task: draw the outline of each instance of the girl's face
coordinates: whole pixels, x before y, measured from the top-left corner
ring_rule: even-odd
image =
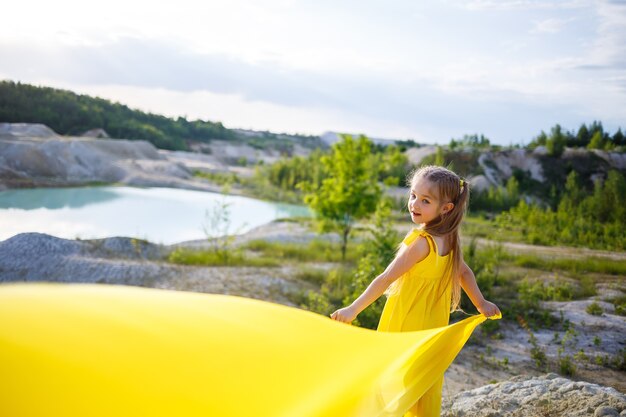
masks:
[[[441,213],[449,210],[448,206],[441,203],[438,199],[435,188],[431,182],[423,178],[418,178],[412,185],[408,202],[408,209],[411,214],[412,221],[417,224],[421,224],[430,222],[438,217]]]

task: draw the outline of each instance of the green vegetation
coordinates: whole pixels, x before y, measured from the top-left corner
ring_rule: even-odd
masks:
[[[245,142],[259,149],[263,149],[269,146],[287,155],[292,155],[295,140],[305,146],[324,146],[318,136],[286,135],[263,132],[251,137],[241,135],[235,131],[224,127],[222,123],[199,120],[190,121],[182,117],[176,119],[132,109],[122,104],[99,98],[76,94],[70,91],[45,87],[40,87],[9,81],[0,81],[0,122],[25,123],[43,123],[61,135],[78,135],[93,128],[102,128],[113,138],[134,140],[138,139],[150,141],[158,148],[174,150],[184,150],[188,148],[188,141],[208,142],[215,139]]]
[[[170,253],[167,260],[173,263],[186,265],[209,266],[246,266],[269,267],[275,267],[280,265],[279,261],[273,258],[265,258],[259,257],[255,258],[245,257],[240,251],[232,250],[229,252],[229,256],[225,257],[211,250],[196,250],[184,248],[178,248]]]
[[[459,147],[461,148],[468,147],[476,149],[491,149],[493,145],[491,145],[490,140],[482,134],[480,135],[476,134],[470,135],[465,134],[462,139],[451,139],[449,146],[451,150]]]
[[[533,149],[538,146],[545,146],[549,155],[558,156],[562,153],[565,147],[580,147],[590,149],[614,150],[618,147],[626,145],[626,141],[620,127],[620,129],[612,136],[604,130],[601,122],[595,121],[588,127],[585,123],[581,125],[577,132],[564,131],[558,123],[552,127],[548,135],[543,131],[527,145],[527,149]]]
[[[320,271],[302,264],[318,262],[341,262],[342,258],[339,249],[339,244],[320,239],[314,239],[305,244],[280,242],[272,242],[265,240],[253,240],[238,246],[229,246],[227,256],[224,255],[224,250],[215,250],[215,248],[203,250],[197,250],[185,248],[178,248],[169,254],[168,261],[179,264],[209,266],[251,266],[274,267],[282,266],[288,263],[303,266],[298,274],[301,279],[313,282],[320,282]],[[356,247],[348,249],[345,260],[347,266],[354,263],[358,255]]]
[[[606,301],[609,301],[613,303],[615,308],[615,314],[619,315],[626,316],[626,295],[622,295],[624,296],[617,297]]]
[[[587,273],[600,273],[614,275],[626,275],[626,266],[623,261],[613,260],[605,258],[592,257],[571,259],[561,258],[547,258],[525,254],[516,256],[514,261],[516,265],[526,267],[549,271],[555,271],[557,270],[566,271],[572,274],[580,275]]]
[[[8,81],[0,81],[0,120],[8,122],[43,123],[59,133],[66,135],[77,135],[94,128],[104,128],[112,137],[120,138],[149,140],[158,148],[169,149],[187,149],[185,139],[206,141],[213,139],[234,139],[237,135],[232,131],[225,128],[222,124],[199,120],[189,121],[180,117],[175,119],[131,109],[124,105],[99,98],[76,94],[70,91],[44,87],[39,87]]]
[[[596,302],[594,301],[586,307],[587,314],[588,313],[592,315],[602,315],[603,311],[602,307]]]
[[[341,253],[338,252],[338,245],[324,240],[314,239],[305,244],[274,242],[270,242],[263,240],[256,240],[246,243],[243,248],[260,254],[267,257],[298,262],[338,262],[342,261]],[[354,262],[357,256],[356,251],[350,248],[346,255],[346,262]]]
[[[391,210],[391,201],[383,198],[377,205],[372,221],[372,225],[367,232],[367,237],[359,248],[358,255],[358,262],[353,273],[353,278],[348,291],[341,301],[341,306],[348,305],[361,295],[370,284],[372,280],[382,272],[394,258],[398,242],[400,238],[399,234],[388,220]],[[359,314],[353,324],[372,329],[376,329],[386,298],[382,296]]]
[[[273,185],[263,173],[263,166],[255,166],[255,174],[250,177],[246,177],[233,173],[213,172],[193,171],[194,177],[201,178],[216,184],[228,187],[237,186],[241,188],[244,193],[254,198],[271,201],[277,201],[294,204],[302,204],[302,199],[301,194],[296,190],[283,189]]]
[[[402,151],[400,146],[393,145],[389,145],[382,147],[380,145],[373,148],[374,152],[371,164],[377,167],[378,173],[378,181],[388,186],[406,186],[406,176],[410,169],[408,159]]]
[[[356,220],[365,218],[372,213],[381,197],[381,189],[377,181],[378,173],[378,167],[373,162],[371,150],[371,143],[368,138],[362,135],[356,139],[349,135],[342,135],[342,140],[332,145],[331,154],[322,156],[320,160],[326,177],[319,184],[309,181],[299,183],[299,188],[304,191],[304,202],[315,211],[318,227],[321,232],[335,231],[340,234],[342,259],[344,260],[351,231]]]
[[[528,204],[523,200],[514,208],[497,216],[496,223],[504,229],[518,230],[527,242],[534,244],[580,246],[599,249],[620,250],[626,249],[626,236],[623,232],[626,227],[626,179],[620,171],[610,170],[605,182],[596,181],[592,195],[587,195],[578,182],[578,174],[572,170],[565,183],[565,191],[555,210]]]
[[[470,205],[473,210],[488,210],[494,212],[499,212],[510,209],[518,204],[520,200],[519,182],[515,176],[512,176],[508,179],[505,187],[492,187],[485,191],[470,194]]]
[[[530,327],[526,321],[522,316],[517,316],[517,320],[521,327],[528,333],[529,337],[529,341],[532,347],[531,350],[531,357],[534,361],[537,368],[543,371],[547,370],[548,363],[544,348],[540,346]]]

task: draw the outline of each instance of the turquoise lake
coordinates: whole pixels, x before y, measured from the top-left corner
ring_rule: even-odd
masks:
[[[23,232],[38,232],[69,239],[85,239],[122,236],[144,239],[157,243],[167,244],[206,238],[208,234],[213,236],[223,234],[225,222],[220,222],[221,228],[211,227],[212,214],[224,204],[230,220],[229,233],[243,233],[255,227],[278,218],[312,215],[308,207],[262,201],[246,197],[199,191],[168,188],[140,188],[120,186],[22,189],[0,192],[0,241]]]

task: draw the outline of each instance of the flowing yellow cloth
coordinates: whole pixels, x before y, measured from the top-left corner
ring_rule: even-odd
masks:
[[[102,416],[329,417],[401,416],[429,386],[433,377],[440,374],[448,367],[475,327],[487,318],[482,315],[471,316],[455,324],[430,330],[409,332],[379,332],[342,323],[316,313],[282,305],[238,296],[193,293],[125,286],[82,284],[21,283],[0,285],[0,416],[61,416],[68,417]]]

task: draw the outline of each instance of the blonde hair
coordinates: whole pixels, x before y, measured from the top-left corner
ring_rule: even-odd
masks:
[[[436,191],[440,205],[450,202],[454,204],[453,208],[446,213],[442,214],[432,221],[424,225],[423,230],[433,235],[445,236],[450,244],[452,262],[448,263],[441,282],[443,290],[440,297],[451,282],[452,287],[451,312],[459,310],[461,295],[461,285],[459,272],[463,258],[460,243],[459,228],[466,213],[469,200],[469,182],[445,167],[433,165],[428,165],[417,168],[407,175],[407,185],[411,188],[419,178],[427,179],[433,186]],[[403,277],[399,277],[386,290],[384,294],[388,296],[399,292],[402,285]],[[400,256],[407,247],[401,242],[396,251],[396,257]]]

